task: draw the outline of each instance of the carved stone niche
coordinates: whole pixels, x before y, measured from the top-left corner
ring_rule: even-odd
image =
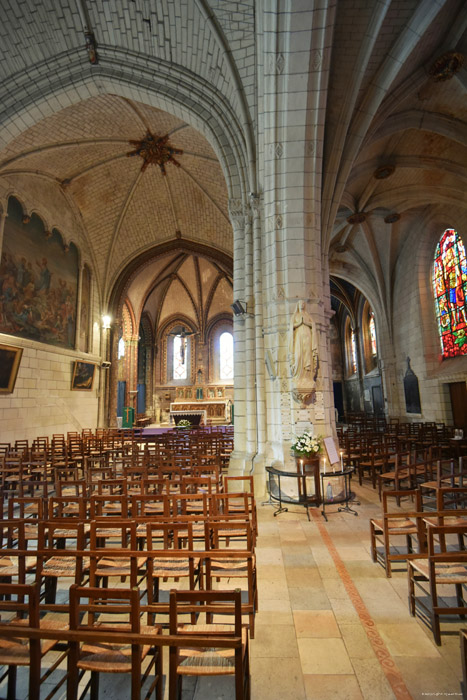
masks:
[[[404,378],[404,388],[406,407],[406,413],[421,414],[421,407],[418,378],[410,367],[410,358],[407,356],[407,369]]]

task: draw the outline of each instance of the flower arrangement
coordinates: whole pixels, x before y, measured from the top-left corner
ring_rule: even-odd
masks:
[[[190,421],[186,419],[183,419],[179,421],[176,426],[178,428],[189,428],[191,427],[191,423]]]
[[[306,431],[300,436],[295,436],[291,446],[292,451],[298,456],[309,456],[317,454],[321,451],[321,444],[320,437],[315,437],[310,431]]]

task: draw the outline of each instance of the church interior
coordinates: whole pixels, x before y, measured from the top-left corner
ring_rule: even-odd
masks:
[[[467,7],[464,0],[29,0],[2,0],[0,87],[0,478],[2,500],[0,576],[0,695],[12,698],[50,698],[57,674],[61,682],[53,697],[140,697],[140,680],[157,700],[231,698],[388,700],[467,692],[466,508],[463,477],[467,455],[467,60]],[[98,605],[121,617],[129,613],[128,627],[96,622]],[[130,633],[119,659],[111,658],[110,646],[124,643]],[[194,619],[217,594],[197,630]],[[93,642],[102,643],[108,659],[90,651]],[[202,656],[215,639],[221,654]]]

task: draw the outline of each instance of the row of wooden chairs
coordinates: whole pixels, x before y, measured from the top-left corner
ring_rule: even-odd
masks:
[[[424,510],[422,490],[383,492],[383,517],[370,519],[370,541],[372,558],[375,562],[379,560],[385,566],[386,574],[390,578],[395,562],[407,561],[410,615],[415,615],[417,611],[422,611],[422,616],[429,616],[436,645],[441,643],[440,617],[444,615],[457,615],[464,616],[467,612],[467,604],[463,596],[463,590],[467,584],[467,553],[465,547],[465,538],[467,534],[467,488],[457,486],[439,487],[435,495],[435,510]],[[389,501],[399,502],[402,497],[410,497],[414,504],[414,510],[390,510]],[[455,605],[444,592],[441,600],[439,587],[453,584],[455,588]],[[405,540],[405,549],[401,544],[401,538]],[[428,606],[423,600],[428,599]]]
[[[44,617],[36,585],[0,584],[0,609],[12,615],[8,620],[2,615],[0,631],[4,643],[0,651],[0,662],[8,666],[9,697],[16,697],[16,667],[29,666],[29,699],[39,700],[41,683],[67,658],[66,672],[58,681],[49,697],[66,682],[68,700],[75,700],[78,696],[79,682],[85,672],[90,671],[90,679],[86,688],[90,687],[92,699],[98,696],[99,673],[129,674],[131,688],[129,695],[132,700],[140,699],[143,685],[146,699],[155,694],[156,700],[163,700],[163,678],[162,657],[164,645],[169,647],[169,700],[181,699],[181,679],[188,675],[233,675],[235,679],[235,696],[237,700],[250,700],[248,630],[242,623],[240,591],[171,591],[169,607],[170,619],[169,635],[163,635],[160,626],[142,622],[142,609],[139,589],[105,589],[72,585],[70,592],[67,620],[58,622]],[[41,675],[42,658],[60,643],[65,650],[45,673]],[[233,615],[233,624],[227,625],[212,622],[212,613]],[[204,624],[194,625],[179,621],[188,614],[207,618]]]

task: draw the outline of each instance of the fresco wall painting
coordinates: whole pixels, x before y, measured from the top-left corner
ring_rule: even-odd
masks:
[[[21,204],[11,196],[8,205],[8,215],[5,224],[0,271],[0,332],[67,348],[74,348],[75,341],[78,276],[78,250],[74,244],[66,245],[58,230],[46,231],[40,218],[34,214],[29,218],[24,216]]]

